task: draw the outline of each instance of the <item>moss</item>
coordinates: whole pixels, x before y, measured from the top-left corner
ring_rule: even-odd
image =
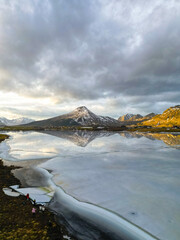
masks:
[[[0,134],[0,142],[8,138],[9,138],[9,136],[5,134]]]

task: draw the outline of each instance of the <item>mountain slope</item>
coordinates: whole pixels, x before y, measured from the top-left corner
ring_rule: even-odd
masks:
[[[118,121],[126,121],[130,119],[130,118],[134,116],[134,114],[128,114],[130,113],[126,114],[122,116],[121,115],[118,119]]]
[[[5,126],[5,125],[0,119],[0,126]]]
[[[128,125],[135,125],[144,121],[146,121],[150,119],[155,116],[157,115],[154,113],[150,113],[148,114],[143,117],[143,116],[139,114],[133,115],[135,114],[127,114],[122,116],[118,118],[118,121],[121,121],[121,124]]]
[[[178,106],[171,107],[166,110],[161,114],[159,114],[155,116],[151,119],[143,122],[143,123],[139,124],[142,126],[162,127],[167,127],[180,126],[180,105],[176,105]]]
[[[151,119],[158,114],[153,113],[150,113],[144,116],[143,118],[143,116],[140,118],[136,120],[140,121],[146,121]]]
[[[139,114],[137,114],[135,115],[130,118],[129,117],[129,121],[135,121],[141,119],[143,116]]]
[[[89,110],[84,106],[76,108],[74,111],[73,111],[67,114],[62,115],[52,118],[44,120],[33,122],[29,124],[26,125],[30,126],[49,127],[72,126],[116,126],[120,126],[120,123],[116,120],[112,118],[109,117],[99,116],[95,114]]]
[[[151,118],[157,115],[158,114],[152,113],[150,113],[146,115],[145,114],[144,118]]]
[[[0,119],[0,123],[1,121],[4,125],[9,126],[13,126],[17,125],[26,124],[34,121],[33,119],[25,118],[24,117],[15,119],[10,119],[12,120],[3,117],[1,118]]]

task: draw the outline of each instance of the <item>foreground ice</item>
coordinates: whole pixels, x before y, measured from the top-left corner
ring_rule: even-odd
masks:
[[[21,194],[20,193],[12,191],[12,189],[8,188],[3,188],[3,192],[7,195],[13,197],[17,197]]]
[[[157,140],[148,134],[149,140],[143,136],[134,136],[114,134],[108,137],[104,134],[98,135],[94,137],[93,133],[87,133],[87,137],[81,134],[63,134],[59,132],[54,136],[37,133],[12,133],[13,139],[7,141],[9,152],[5,158],[6,160],[21,161],[30,167],[30,161],[34,166],[34,160],[42,168],[46,169],[51,172],[55,184],[62,187],[67,193],[82,201],[91,203],[102,207],[122,216],[161,239],[170,240],[179,240],[180,236],[179,221],[180,223],[180,196],[179,179],[180,171],[179,150],[174,148],[169,147],[162,142]],[[30,177],[28,180],[29,185],[34,184]],[[75,146],[76,139],[79,146]],[[71,142],[64,140],[68,138]],[[43,182],[39,177],[38,181]],[[86,146],[86,149],[80,146]],[[21,166],[21,162],[17,163]],[[94,141],[91,140],[97,137]]]
[[[23,184],[29,185],[29,178],[35,178],[34,183],[37,187],[32,187],[20,188],[17,186],[11,186],[11,188],[20,193],[24,195],[28,193],[31,200],[36,200],[36,202],[41,204],[48,203],[46,206],[56,213],[57,220],[61,222],[65,219],[64,223],[69,231],[79,239],[86,240],[98,240],[102,239],[115,240],[156,240],[158,239],[129,222],[125,219],[111,212],[97,206],[92,205],[94,204],[83,203],[77,200],[71,196],[65,193],[61,188],[56,186],[51,179],[51,175],[47,171],[40,168],[34,168],[30,169],[23,168],[14,170],[14,174],[19,177],[21,173],[21,176],[19,180],[23,179]],[[42,188],[37,185],[41,186],[41,180],[39,183],[38,179],[43,180],[41,179],[46,178],[46,184],[48,185]],[[51,195],[52,192],[55,192],[55,194]],[[48,195],[50,190],[50,196]]]

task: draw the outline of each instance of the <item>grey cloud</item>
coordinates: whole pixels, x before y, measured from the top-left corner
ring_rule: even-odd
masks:
[[[167,2],[151,0],[144,5],[144,1],[124,1],[76,0],[68,1],[64,0],[48,1],[27,1],[22,3],[13,1],[3,1],[0,12],[2,21],[0,41],[0,70],[7,71],[7,76],[0,77],[0,86],[2,91],[14,91],[22,95],[34,97],[52,97],[58,102],[87,99],[94,101],[105,98],[123,97],[132,106],[133,96],[140,109],[143,100],[145,106],[150,108],[154,96],[160,94],[161,98],[157,98],[157,102],[162,102],[169,94],[168,101],[172,103],[178,101],[178,96],[174,97],[175,92],[180,90],[179,80],[180,68],[180,44],[179,40],[180,32],[179,22],[180,18],[180,3],[172,0]]]

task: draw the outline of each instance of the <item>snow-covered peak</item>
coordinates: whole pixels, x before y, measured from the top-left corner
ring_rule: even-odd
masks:
[[[88,107],[83,106],[81,106],[77,108],[76,107],[75,111],[87,112],[90,111],[86,108]]]
[[[82,115],[84,114],[85,115],[92,113],[84,106],[82,106],[77,108],[71,113],[74,113]]]
[[[68,114],[69,115],[70,115],[74,118],[83,118],[81,117],[86,118],[95,118],[98,116],[96,115],[87,108],[84,106],[82,106],[75,109],[75,110]]]
[[[68,119],[69,118],[73,119],[75,122],[83,126],[94,126],[92,125],[101,126],[116,125],[120,123],[118,121],[114,119],[109,117],[99,116],[90,111],[87,107],[83,106],[76,108],[75,110],[67,114],[60,116],[62,120],[62,118],[64,118]]]

